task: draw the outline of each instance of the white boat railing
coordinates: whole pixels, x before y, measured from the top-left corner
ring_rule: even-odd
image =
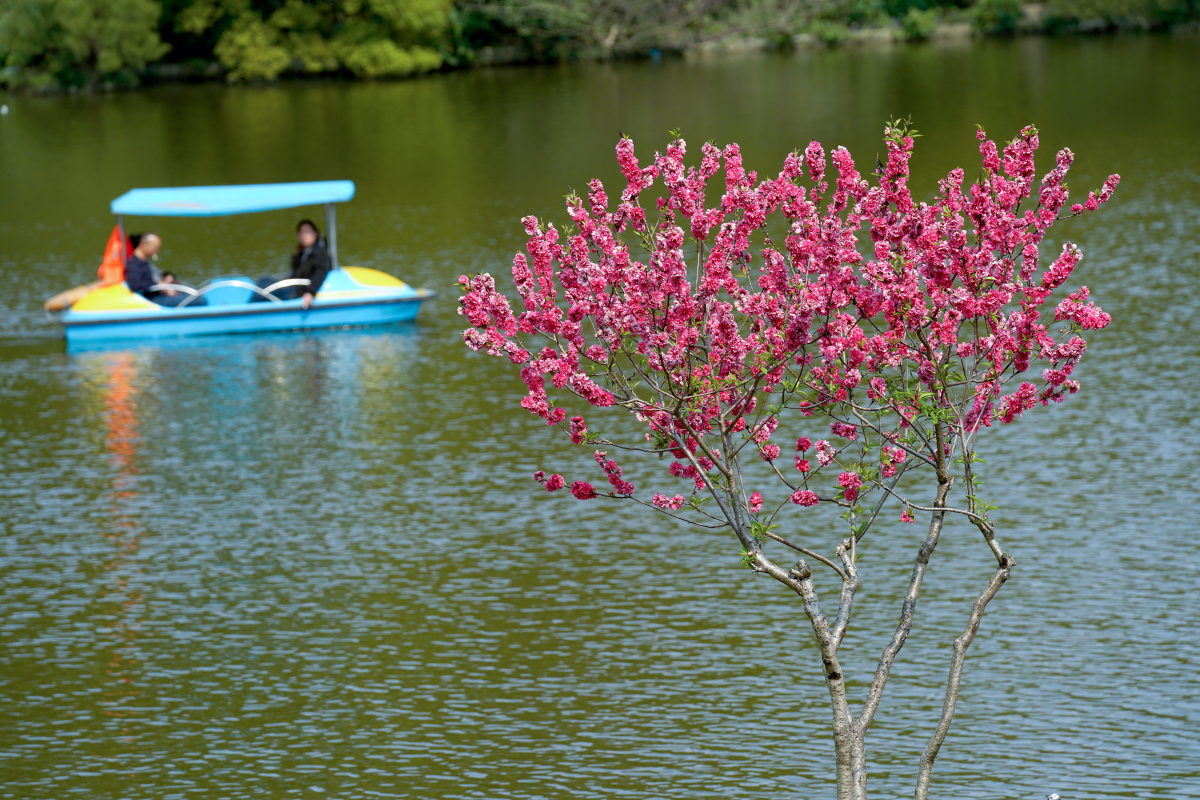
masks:
[[[217,281],[203,285],[199,290],[180,284],[171,283],[165,284],[156,284],[150,287],[149,292],[179,291],[189,295],[185,300],[178,304],[175,308],[183,308],[189,305],[194,299],[203,295],[214,289],[227,287],[246,288],[266,299],[276,303],[285,302],[274,294],[275,290],[297,286],[308,286],[312,282],[307,279],[295,279],[289,278],[277,282],[263,288],[249,282],[233,279]]]

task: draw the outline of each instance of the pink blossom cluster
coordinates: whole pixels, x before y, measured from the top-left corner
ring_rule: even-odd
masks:
[[[538,470],[534,475],[535,480],[543,484],[548,491],[552,492],[565,487],[565,480],[560,474],[554,474],[547,477],[544,471]]]
[[[682,495],[677,494],[671,497],[668,497],[656,492],[652,500],[652,504],[661,509],[674,511],[682,508],[686,501]]]
[[[635,486],[623,479],[623,469],[612,459],[606,459],[607,453],[597,450],[594,454],[595,461],[601,466],[613,488],[615,494],[619,496],[624,495],[632,495],[635,491]]]
[[[1075,156],[1063,148],[1040,181],[1035,173],[1038,130],[1028,126],[1002,147],[979,130],[980,178],[968,186],[965,169],[952,169],[926,201],[914,197],[908,186],[914,139],[904,124],[885,128],[887,161],[865,178],[845,147],[828,154],[817,141],[786,157],[779,173],[761,178],[745,168],[739,146],[705,144],[689,165],[687,143],[679,137],[643,164],[626,137],[615,148],[625,186],[614,206],[600,181],[590,181],[586,197],[567,197],[568,228],[526,217],[527,250],[514,258],[515,307],[487,274],[460,277],[466,345],[517,365],[527,391],[519,404],[579,444],[598,442],[664,456],[668,475],[760,514],[766,487],[745,487],[739,456],[744,446],[759,454],[794,504],[808,508],[823,500],[848,506],[910,467],[939,460],[932,431],[940,425],[960,447],[994,422],[1012,423],[1027,411],[1080,390],[1073,373],[1086,347],[1082,333],[1106,327],[1112,318],[1089,300],[1089,289],[1063,290],[1081,260],[1081,250],[1069,242],[1046,264],[1041,244],[1056,221],[1095,210],[1111,198],[1120,178],[1113,174],[1082,203],[1070,205],[1066,177]],[[646,427],[644,445],[622,445],[607,440],[555,402],[568,394],[595,408],[622,407]],[[800,423],[821,416],[841,447],[794,431],[796,472],[777,469],[781,446],[773,441],[789,409]],[[633,497],[635,490],[615,461],[599,450],[594,456],[616,497]],[[690,505],[682,494],[655,494],[650,505],[673,512]],[[591,484],[576,480],[570,491],[581,500],[597,496]],[[550,492],[565,486],[564,478],[537,474]],[[658,183],[663,193],[650,204],[642,194]],[[832,464],[839,468],[835,483],[821,473]]]
[[[844,498],[850,502],[854,502],[857,498],[859,489],[862,485],[862,477],[853,472],[843,472],[838,477],[838,485],[842,487],[844,491]]]
[[[888,478],[895,477],[898,466],[903,464],[907,458],[907,452],[902,448],[896,447],[894,448],[885,446],[881,448],[880,459],[880,467],[883,477]]]

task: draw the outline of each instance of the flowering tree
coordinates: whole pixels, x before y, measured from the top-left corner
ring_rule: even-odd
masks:
[[[643,500],[608,450],[594,451],[608,490],[575,480],[569,491],[578,499],[606,498],[642,503],[691,524],[731,530],[740,547],[742,564],[797,593],[810,620],[831,702],[839,800],[866,798],[865,735],[879,707],[891,668],[913,625],[919,591],[948,514],[975,526],[997,563],[954,646],[942,712],[920,762],[915,797],[925,799],[935,758],[952,722],[964,661],[986,607],[1009,577],[1016,561],[1003,548],[981,492],[977,437],[995,423],[1014,424],[1025,412],[1079,391],[1073,372],[1086,347],[1081,332],[1105,327],[1112,318],[1088,301],[1089,289],[1059,293],[1082,254],[1070,243],[1046,266],[1038,246],[1054,222],[1094,210],[1111,196],[1120,178],[1113,175],[1083,203],[1068,207],[1067,173],[1074,155],[1065,148],[1038,185],[1035,181],[1036,128],[1026,127],[1002,150],[980,130],[981,177],[965,189],[963,169],[950,171],[933,202],[915,202],[907,186],[915,132],[905,120],[884,127],[888,158],[865,180],[844,147],[832,153],[837,175],[830,187],[823,148],[816,142],[786,158],[779,176],[760,181],[744,169],[738,145],[703,145],[699,166],[685,166],[686,143],[679,137],[642,167],[627,137],[615,148],[626,185],[614,210],[600,181],[591,181],[587,198],[567,196],[568,233],[527,216],[528,253],[515,256],[512,273],[524,309],[517,315],[488,274],[460,277],[466,345],[517,364],[528,390],[520,405],[579,444],[651,453],[670,460],[665,479],[685,483],[687,490]],[[844,684],[838,650],[848,630],[860,577],[857,559],[864,540],[890,502],[902,522],[928,519],[928,531],[916,552],[899,622],[856,714]],[[555,403],[550,387],[600,408],[623,407],[645,427],[644,440],[610,441]],[[811,529],[817,505],[836,506],[848,528],[830,557],[801,544],[789,529]],[[820,603],[811,563],[841,581],[832,618]],[[651,218],[640,197],[658,179],[666,186]],[[717,205],[707,206],[707,184],[723,169],[726,185]],[[792,568],[767,555],[767,546],[788,548],[801,556]],[[567,485],[562,475],[534,476],[551,492]],[[808,437],[828,425],[829,439]],[[963,501],[948,502],[957,483]]]

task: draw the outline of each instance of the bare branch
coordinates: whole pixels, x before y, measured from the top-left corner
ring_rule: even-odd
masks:
[[[912,626],[917,600],[929,560],[939,541],[944,521],[944,505],[953,481],[946,470],[943,429],[939,423],[935,429],[938,448],[938,475],[939,485],[927,536],[918,552],[902,607],[901,617],[894,635],[882,654],[858,722],[864,732],[869,726],[878,707],[895,658],[905,643]]]
[[[844,581],[847,579],[847,574],[832,561],[825,557],[813,551],[795,544],[782,537],[767,530],[766,536],[787,546],[794,550],[817,560],[825,564],[835,571]]]
[[[847,629],[853,605],[854,596],[858,586],[858,575],[855,562],[854,551],[855,539],[851,537],[841,543],[836,551],[842,562],[845,572],[837,617],[831,633],[835,651],[839,648]]]
[[[987,519],[967,510],[959,509],[948,507],[941,508],[937,507],[926,507],[913,504],[894,492],[891,488],[884,486],[882,482],[876,481],[872,481],[890,495],[906,505],[910,509],[926,512],[949,513],[961,514],[977,525],[990,525]]]
[[[729,522],[723,522],[717,525],[707,525],[675,514],[629,495],[616,497],[616,499],[626,499],[647,507],[673,518],[695,526],[708,529],[717,530],[729,527]],[[711,519],[717,519],[710,515],[704,514]]]
[[[915,800],[927,800],[931,774],[935,759],[945,739],[953,719],[967,651],[978,631],[986,606],[1008,579],[1015,562],[1011,557],[1005,555],[1000,566],[995,572],[984,589],[974,601],[966,629],[953,642],[953,653],[942,712],[936,729],[922,755],[915,793]]]

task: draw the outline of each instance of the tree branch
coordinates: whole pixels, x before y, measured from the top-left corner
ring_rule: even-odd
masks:
[[[845,581],[848,575],[832,561],[825,557],[815,552],[799,546],[767,530],[766,536],[787,546],[803,554],[813,558],[825,564],[834,570]]]
[[[852,609],[855,594],[858,587],[858,575],[854,557],[855,538],[851,537],[841,543],[836,551],[842,562],[845,571],[841,593],[838,613],[831,634],[835,651],[839,649],[847,629]]]
[[[936,729],[922,755],[915,793],[915,800],[927,800],[931,774],[935,759],[946,737],[954,715],[966,654],[978,631],[986,606],[1008,579],[1015,562],[1011,557],[1005,554],[999,567],[992,576],[987,585],[974,602],[966,629],[953,643],[953,653],[942,712]]]
[[[939,485],[934,505],[936,509],[932,515],[927,536],[918,552],[902,607],[901,618],[892,639],[883,651],[858,723],[864,733],[869,726],[878,707],[895,658],[905,643],[912,626],[917,600],[929,560],[938,543],[944,520],[946,499],[952,484],[946,468],[946,456],[944,450],[944,433],[939,423],[936,428]]]

